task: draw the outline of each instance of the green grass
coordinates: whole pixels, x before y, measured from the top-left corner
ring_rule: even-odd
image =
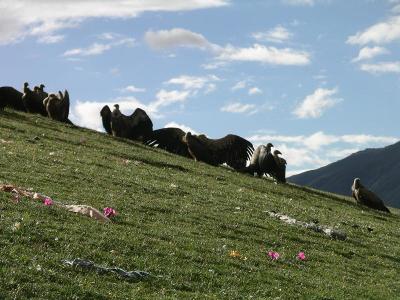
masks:
[[[102,224],[92,219],[26,199],[15,205],[9,194],[0,191],[0,298],[14,299],[288,299],[395,299],[400,297],[400,217],[396,214],[389,215],[356,205],[351,199],[291,185],[277,185],[270,181],[239,174],[223,167],[213,167],[132,142],[115,138],[86,129],[74,128],[38,116],[6,111],[0,114],[0,183],[10,183],[36,191],[68,204],[86,204],[101,209],[106,206],[113,206],[120,213],[112,224]],[[149,272],[156,277],[139,282],[126,281],[116,276],[63,266],[60,260],[80,257],[105,266],[118,266],[126,270],[141,270]],[[347,233],[347,241],[337,241],[306,229],[290,226],[268,216],[265,210],[274,210],[304,221],[317,221],[321,224],[334,227]],[[271,261],[266,254],[270,249],[281,253],[279,261]],[[294,258],[299,251],[305,251],[308,260],[302,262]],[[239,251],[247,259],[233,258],[228,255],[231,250]],[[16,222],[21,222],[20,230],[12,230]]]

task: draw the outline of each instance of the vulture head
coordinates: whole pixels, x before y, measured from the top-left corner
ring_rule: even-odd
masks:
[[[44,84],[40,84],[39,89],[39,90],[43,91],[45,87],[45,85]]]
[[[187,143],[188,138],[192,137],[191,136],[191,132],[187,132],[183,137],[182,139],[183,143]]]
[[[357,189],[359,188],[361,183],[359,178],[355,178],[353,184],[354,188]]]

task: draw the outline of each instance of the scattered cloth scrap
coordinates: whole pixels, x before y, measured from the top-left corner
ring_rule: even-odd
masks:
[[[13,185],[0,185],[0,191],[12,193],[14,201],[18,202],[21,196],[24,196],[33,199],[33,200],[48,201],[46,205],[52,205],[63,208],[71,212],[73,212],[88,216],[97,220],[101,222],[110,222],[111,220],[107,217],[103,215],[100,211],[90,206],[86,205],[67,205],[62,203],[58,201],[51,200],[51,198],[41,194],[23,188],[17,187]]]
[[[334,239],[342,240],[346,240],[347,239],[347,235],[343,232],[332,228],[327,226],[318,225],[312,222],[311,223],[307,223],[302,221],[299,221],[293,218],[283,214],[270,211],[264,211],[266,212],[272,217],[276,218],[286,223],[291,225],[295,225],[306,228],[310,229],[316,232],[322,233]]]
[[[151,276],[151,274],[147,272],[143,271],[126,271],[118,267],[110,267],[110,268],[98,265],[97,265],[93,262],[89,260],[85,260],[77,258],[76,259],[70,260],[64,259],[66,260],[62,260],[62,263],[68,266],[77,267],[81,267],[86,269],[93,270],[100,273],[114,273],[124,278],[138,280],[143,280],[150,276]]]

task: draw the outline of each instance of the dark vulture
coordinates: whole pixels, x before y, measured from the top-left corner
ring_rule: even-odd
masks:
[[[100,115],[102,119],[102,123],[105,130],[108,134],[112,135],[111,122],[111,111],[108,105],[106,105],[101,109],[100,114]]]
[[[147,138],[144,142],[146,145],[159,148],[175,154],[190,158],[192,157],[189,152],[186,143],[184,143],[183,139],[185,135],[185,132],[179,128],[161,128],[163,129],[154,130],[151,135],[151,136]]]
[[[145,111],[139,108],[138,108],[129,116],[122,114],[119,109],[119,104],[114,104],[115,109],[111,112],[107,105],[101,110],[100,114],[102,118],[104,127],[109,134],[110,131],[113,136],[125,138],[142,141],[146,140],[152,134],[153,128],[153,124],[151,120]],[[107,122],[109,119],[109,123]]]
[[[35,86],[34,91],[36,88],[36,92],[42,100],[43,99],[44,99],[48,97],[49,96],[47,92],[44,91],[45,84],[44,86],[44,84],[40,84],[40,86],[38,87]]]
[[[383,202],[376,194],[364,187],[361,183],[359,178],[355,178],[351,190],[352,188],[352,195],[357,202],[358,203],[369,207],[378,210],[390,213],[389,209],[385,206]]]
[[[274,171],[273,172],[272,176],[276,178],[279,182],[281,182],[285,183],[286,181],[286,169],[287,161],[283,158],[279,156],[279,154],[283,154],[278,150],[275,150],[273,153],[273,157],[277,166],[277,169]]]
[[[286,161],[282,158],[277,155],[281,153],[277,150],[274,151],[274,156],[271,152],[271,147],[274,146],[270,143],[265,146],[263,145],[259,146],[253,154],[250,164],[246,167],[239,170],[241,172],[252,174],[257,173],[259,177],[264,176],[262,175],[267,174],[275,178],[279,182],[286,183]]]
[[[43,105],[44,105],[49,117],[54,120],[56,120],[62,122],[69,123],[68,120],[70,102],[68,90],[65,90],[63,95],[60,90],[57,96],[56,94],[51,94],[43,100]]]
[[[261,145],[257,147],[252,156],[250,160],[249,169],[254,174],[255,172],[261,177],[265,172],[262,171],[260,167],[265,157],[270,153],[271,153],[271,148],[274,146],[270,143],[266,144],[268,145]]]
[[[23,93],[17,90],[12,87],[6,86],[2,86],[4,87],[0,87],[0,110],[2,110],[6,107],[12,108],[12,109],[20,111],[26,112],[26,110],[22,100]]]
[[[47,116],[47,112],[44,106],[43,101],[44,100],[43,95],[41,95],[37,92],[32,91],[29,87],[29,84],[25,81],[23,90],[24,92],[22,96],[22,101],[27,111],[31,113],[38,113],[44,116]]]
[[[190,154],[195,160],[204,162],[216,166],[225,163],[236,170],[244,168],[248,159],[250,159],[254,149],[252,144],[245,139],[239,136],[230,134],[220,139],[210,139],[203,135],[193,135],[189,132],[187,132],[183,139],[187,146]]]

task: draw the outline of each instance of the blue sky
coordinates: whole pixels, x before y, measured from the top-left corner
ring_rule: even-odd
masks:
[[[0,19],[0,85],[9,85],[21,89],[25,80],[33,85],[44,83],[48,92],[68,89],[72,100],[70,117],[76,124],[102,131],[99,110],[105,104],[119,103],[123,112],[128,115],[137,107],[143,107],[152,118],[155,129],[167,126],[176,126],[216,138],[232,133],[248,138],[255,145],[271,142],[283,153],[288,162],[289,174],[319,167],[342,158],[353,152],[370,147],[380,147],[399,141],[398,113],[400,109],[400,0],[358,0],[350,1],[328,0],[265,0],[261,1],[217,0],[146,0],[82,0],[37,1],[21,0],[0,0],[2,15]]]

